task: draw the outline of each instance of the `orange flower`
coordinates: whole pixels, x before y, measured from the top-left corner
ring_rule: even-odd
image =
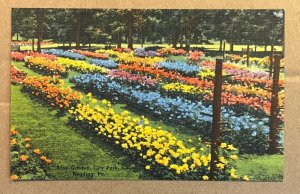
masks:
[[[47,157],[45,156],[41,156],[40,159],[45,161],[46,159],[47,161]]]
[[[27,142],[30,142],[31,140],[32,139],[28,137],[24,139],[26,143]]]
[[[27,155],[22,155],[21,157],[20,155],[20,160],[24,162],[27,161],[28,157]]]
[[[51,164],[53,162],[49,159],[47,159],[44,161],[48,164]]]
[[[34,149],[34,151],[33,152],[38,155],[41,153],[40,149]]]
[[[19,177],[16,175],[11,175],[10,178],[12,180],[17,180]]]
[[[32,146],[30,144],[26,144],[25,147],[26,148],[30,148]]]
[[[11,129],[10,134],[13,135],[17,135],[18,133],[18,131],[14,129]]]
[[[12,139],[10,143],[12,144],[10,145],[16,145],[17,143],[16,139]]]

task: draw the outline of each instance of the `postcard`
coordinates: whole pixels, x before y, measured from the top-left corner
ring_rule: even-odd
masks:
[[[281,9],[267,9],[261,10],[245,9],[104,9],[12,8],[11,30],[11,117],[10,140],[10,179],[15,181],[26,180],[169,180],[262,182],[266,181],[283,182],[284,166],[284,135],[285,127],[284,116],[285,76],[284,53],[284,24],[285,12]]]

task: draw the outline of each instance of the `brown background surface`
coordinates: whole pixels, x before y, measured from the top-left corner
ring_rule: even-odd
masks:
[[[298,85],[300,81],[299,73],[300,51],[298,47],[300,44],[299,21],[300,23],[300,0],[186,0],[76,0],[0,0],[0,100],[0,194],[7,194],[11,193],[18,194],[41,193],[45,194],[52,193],[58,194],[63,193],[166,193],[249,193],[253,194],[260,193],[265,194],[270,193],[274,194],[283,193],[295,194],[300,193],[300,175],[299,171],[300,167],[300,143],[299,139],[300,125],[300,107],[300,94]],[[32,7],[52,8],[56,7],[73,8],[128,8],[193,9],[285,9],[285,51],[286,79],[285,120],[286,124],[285,133],[285,162],[284,181],[276,183],[269,182],[235,182],[171,181],[25,181],[13,182],[9,180],[9,135],[10,113],[10,49],[11,27],[11,8],[23,8],[34,8]]]

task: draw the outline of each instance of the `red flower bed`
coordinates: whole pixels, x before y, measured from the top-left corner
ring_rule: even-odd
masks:
[[[24,59],[26,55],[24,53],[20,52],[16,52],[12,51],[11,54],[11,59],[15,61],[24,61]]]
[[[52,61],[57,59],[55,55],[48,54],[36,52],[31,51],[27,51],[25,54],[28,56],[37,57],[42,57],[47,59],[52,60]]]
[[[103,53],[96,53],[87,51],[77,50],[76,51],[75,49],[71,51],[82,55],[83,55],[87,57],[100,59],[105,60],[109,59],[108,55]]]
[[[19,70],[14,67],[16,66],[11,65],[11,82],[14,83],[19,83],[23,81],[26,77],[26,74]]]

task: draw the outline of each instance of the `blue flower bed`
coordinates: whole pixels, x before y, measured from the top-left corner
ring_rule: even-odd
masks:
[[[119,65],[112,60],[105,60],[97,59],[93,59],[89,61],[90,63],[95,65],[111,69],[117,68],[118,66]]]
[[[76,60],[85,60],[86,58],[86,57],[80,54],[68,51],[65,51],[61,49],[42,49],[42,52],[48,54],[52,54],[57,56],[62,57],[68,58]]]
[[[123,85],[112,80],[105,76],[98,74],[84,74],[82,75],[73,77],[71,80],[77,87],[93,93],[102,97],[105,97],[112,100],[124,103],[140,111],[146,112],[155,116],[160,119],[176,125],[188,127],[191,129],[198,130],[200,134],[208,139],[210,138],[210,130],[209,130],[212,117],[207,115],[212,113],[212,105],[205,106],[201,101],[193,102],[180,97],[174,98],[163,97],[157,92],[140,92],[137,88]],[[267,141],[269,128],[268,125],[268,118],[260,119],[246,113],[243,115],[238,115],[233,111],[222,107],[222,118],[228,122],[228,128],[233,130],[227,134],[221,134],[225,141],[231,142],[238,146],[241,152],[248,153],[257,153],[261,154],[266,152],[268,145]]]
[[[161,68],[172,71],[175,71],[183,75],[188,76],[196,76],[199,72],[201,69],[201,67],[194,65],[190,65],[184,62],[180,61],[175,61],[177,62],[162,62],[158,63],[158,66]]]

